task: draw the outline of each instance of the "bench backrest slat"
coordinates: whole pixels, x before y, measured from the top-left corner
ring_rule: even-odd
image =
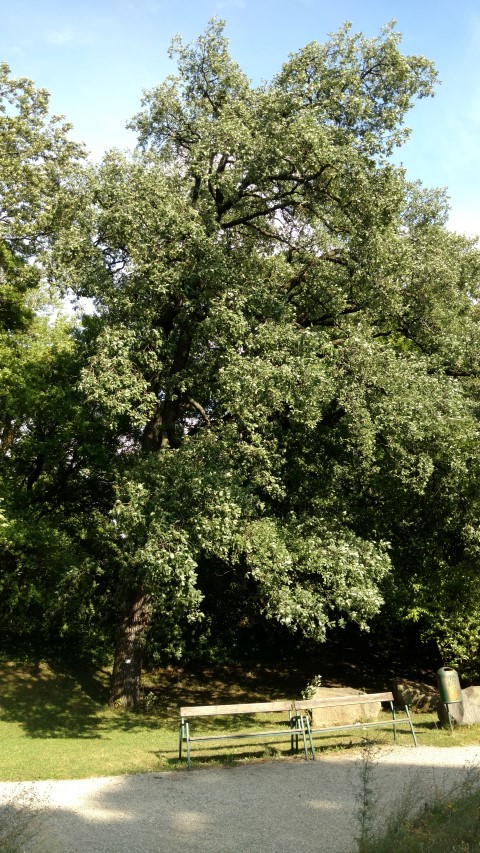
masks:
[[[185,718],[200,716],[211,716],[259,713],[290,712],[293,708],[293,702],[285,700],[279,700],[270,702],[242,703],[223,705],[191,706],[180,707],[180,717]]]
[[[382,692],[384,693],[348,695],[322,698],[298,700],[295,701],[295,708],[298,710],[303,710],[326,707],[330,707],[350,705],[365,704],[372,702],[384,702],[393,701],[393,694],[390,692]]]

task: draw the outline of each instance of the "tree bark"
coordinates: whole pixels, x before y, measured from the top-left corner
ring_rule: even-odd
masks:
[[[131,599],[130,604],[120,627],[117,640],[111,683],[109,704],[113,707],[120,707],[126,710],[135,710],[139,708],[141,700],[141,677],[144,647],[146,634],[151,621],[152,613],[152,606],[150,598],[143,589],[137,589]]]

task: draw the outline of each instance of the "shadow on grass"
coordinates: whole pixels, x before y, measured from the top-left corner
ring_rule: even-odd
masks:
[[[179,707],[185,705],[221,704],[298,698],[307,680],[306,671],[291,659],[280,662],[266,661],[192,667],[171,666],[145,673],[144,690],[150,712],[137,714],[110,710],[107,705],[109,673],[106,669],[95,670],[86,666],[69,669],[62,665],[42,661],[18,662],[0,661],[0,720],[18,725],[31,738],[76,738],[95,739],[106,738],[115,731],[161,730],[173,733],[177,732]],[[237,717],[209,719],[208,730],[232,732],[249,726],[250,721],[243,716]],[[416,719],[417,730],[425,727],[425,735],[436,728],[432,721],[421,723]],[[331,677],[326,680],[326,686],[338,686],[338,681]],[[318,661],[309,660],[310,676],[313,668],[318,668]],[[252,727],[258,728],[258,716],[251,719]],[[336,668],[341,675],[343,669],[339,664]],[[377,690],[383,683],[379,681],[375,685]]]
[[[101,684],[90,685],[88,693],[79,683],[78,678],[64,672],[55,672],[53,668],[44,662],[31,663],[1,663],[0,668],[1,700],[0,719],[6,722],[18,722],[31,737],[99,737],[95,730],[98,724],[97,716],[99,707],[95,694],[101,691]],[[95,691],[92,696],[92,686]]]
[[[407,664],[418,657],[418,649],[414,654],[407,642],[395,645],[395,659],[386,658],[377,641],[372,645],[367,637],[346,631],[340,638],[321,648],[303,648],[296,654],[251,661],[232,662],[224,665],[169,666],[144,674],[144,691],[152,710],[147,714],[127,714],[108,710],[108,671],[79,666],[71,670],[53,663],[0,661],[0,720],[19,724],[30,737],[75,738],[101,738],[116,730],[133,731],[139,728],[163,728],[176,732],[179,707],[185,705],[219,704],[298,698],[312,676],[322,672],[324,686],[335,687],[346,685],[373,690],[390,689],[390,678],[395,674],[412,675]],[[246,724],[244,717],[240,720],[212,722],[215,728],[225,728],[229,731]],[[436,667],[427,665],[427,655],[424,666],[432,673]]]
[[[33,738],[103,738],[115,730],[131,731],[148,728],[156,729],[160,726],[176,732],[178,725],[178,710],[181,705],[221,702],[237,702],[281,698],[292,693],[292,670],[265,665],[239,666],[234,665],[210,667],[188,671],[180,667],[169,667],[145,674],[144,694],[150,697],[152,708],[149,713],[139,714],[119,712],[107,708],[109,673],[105,670],[96,670],[80,667],[70,670],[45,661],[27,662],[0,661],[0,721],[19,724],[27,735]],[[247,725],[258,726],[258,718],[252,716],[251,721],[242,716],[209,721],[213,729],[240,730]]]
[[[303,747],[298,753],[283,745],[272,743],[262,743],[258,741],[252,745],[251,749],[245,747],[241,749],[234,746],[229,747],[223,746],[210,747],[207,753],[198,752],[192,747],[191,754],[191,762],[192,768],[212,768],[233,767],[252,762],[256,765],[276,759],[305,761]],[[177,751],[165,760],[166,755],[165,751],[153,753],[163,760],[167,766],[173,769],[187,769],[187,756],[185,748],[180,759]]]
[[[69,672],[42,661],[32,663],[0,662],[0,721],[20,724],[27,735],[33,738],[74,738],[99,739],[108,736],[109,731],[121,729],[125,731],[158,726],[158,720],[132,714],[119,714],[107,709],[108,689],[108,674],[106,670],[92,671],[85,669]]]

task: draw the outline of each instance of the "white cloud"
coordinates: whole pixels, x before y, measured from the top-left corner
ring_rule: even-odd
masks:
[[[450,230],[468,237],[478,237],[480,234],[480,209],[473,210],[465,209],[460,209],[451,211],[447,225]]]
[[[73,33],[70,27],[65,27],[60,29],[47,31],[46,36],[47,41],[52,44],[59,45],[70,43],[73,39]]]

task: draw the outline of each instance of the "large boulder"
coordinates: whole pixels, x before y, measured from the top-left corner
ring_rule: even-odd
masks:
[[[395,678],[392,684],[392,690],[396,705],[401,706],[407,705],[415,711],[427,713],[436,711],[438,704],[438,690],[434,687],[418,681],[414,681],[401,678]]]
[[[372,722],[377,720],[381,710],[381,703],[377,701],[364,704],[322,708],[312,708],[312,728],[347,725],[364,722]],[[315,699],[338,698],[342,696],[365,695],[363,691],[346,687],[333,688],[319,687],[310,698]]]
[[[480,686],[470,686],[462,690],[462,702],[456,703],[450,703],[448,706],[450,716],[455,723],[459,725],[468,725],[480,723]],[[440,723],[445,726],[449,726],[449,721],[446,706],[439,700],[437,710]]]

